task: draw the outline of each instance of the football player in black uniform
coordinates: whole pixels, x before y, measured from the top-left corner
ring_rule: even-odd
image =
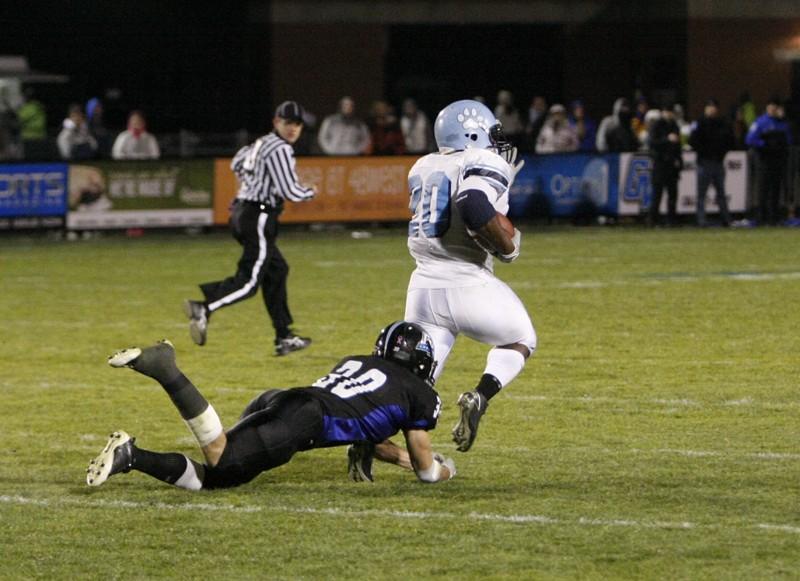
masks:
[[[192,490],[232,487],[249,482],[262,472],[286,464],[297,451],[362,442],[379,443],[400,431],[405,435],[411,467],[422,482],[436,482],[451,479],[456,472],[453,460],[433,453],[428,430],[434,430],[442,404],[432,384],[434,365],[432,341],[425,331],[416,324],[398,321],[381,330],[372,355],[346,357],[327,375],[308,387],[267,390],[248,404],[238,422],[225,432],[214,409],[176,365],[174,347],[166,340],[145,349],[133,348],[120,351],[108,359],[112,367],[129,367],[158,381],[167,392],[202,449],[206,461],[202,465],[179,453],[157,453],[137,447],[133,438],[123,431],[114,432],[103,450],[88,466],[87,485],[100,486],[112,475],[137,470],[170,484]]]

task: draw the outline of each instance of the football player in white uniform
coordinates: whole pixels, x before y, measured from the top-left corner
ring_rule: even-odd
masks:
[[[491,347],[484,372],[474,389],[462,393],[458,399],[460,419],[452,430],[458,451],[467,452],[475,440],[479,423],[491,399],[521,372],[527,359],[536,349],[537,337],[531,320],[523,304],[513,291],[493,274],[493,261],[513,262],[519,255],[521,234],[515,227],[511,235],[506,229],[509,189],[523,162],[516,164],[516,150],[504,139],[501,126],[487,107],[477,101],[463,100],[447,105],[436,118],[434,132],[439,151],[420,158],[409,172],[410,208],[413,214],[409,227],[408,247],[417,264],[408,286],[405,319],[420,324],[433,338],[437,364],[434,377],[438,378],[457,336],[462,333]],[[404,452],[385,441],[374,449],[374,457],[403,465]],[[351,477],[358,472],[359,462],[371,460],[371,452],[351,448],[349,455]]]
[[[435,122],[434,132],[439,151],[419,159],[409,173],[412,218],[409,225],[408,247],[417,264],[409,282],[405,318],[423,326],[433,338],[437,357],[436,378],[440,375],[457,335],[461,333],[480,342],[492,345],[484,372],[474,389],[461,394],[458,400],[460,418],[452,432],[459,451],[468,451],[473,444],[481,416],[485,413],[489,400],[517,376],[536,347],[537,337],[531,320],[523,304],[513,291],[493,274],[493,261],[513,262],[520,254],[521,233],[516,228],[512,236],[502,227],[509,205],[509,189],[522,163],[515,165],[516,151],[503,137],[501,127],[490,110],[479,102],[466,100],[452,103],[440,112]]]

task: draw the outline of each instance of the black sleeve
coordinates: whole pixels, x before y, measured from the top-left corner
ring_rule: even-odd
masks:
[[[461,216],[466,226],[472,231],[476,231],[487,224],[496,214],[496,210],[489,201],[485,193],[476,189],[470,189],[459,193],[456,195],[456,205]]]
[[[430,431],[435,429],[441,409],[441,399],[436,391],[426,385],[421,385],[414,388],[411,399],[410,412],[410,417],[403,429],[419,429]]]

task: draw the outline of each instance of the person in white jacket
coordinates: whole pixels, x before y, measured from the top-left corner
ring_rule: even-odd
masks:
[[[113,145],[111,154],[113,159],[156,159],[160,158],[160,149],[156,138],[146,130],[146,121],[142,111],[135,110],[130,113],[128,121],[128,129],[118,135]]]

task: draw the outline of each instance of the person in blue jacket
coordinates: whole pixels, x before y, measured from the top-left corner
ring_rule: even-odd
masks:
[[[757,152],[757,189],[758,193],[757,204],[757,222],[774,226],[779,220],[779,208],[781,191],[785,176],[789,145],[793,144],[789,125],[784,118],[782,104],[779,98],[773,97],[768,102],[765,113],[756,119],[749,130],[745,140],[746,145]]]

